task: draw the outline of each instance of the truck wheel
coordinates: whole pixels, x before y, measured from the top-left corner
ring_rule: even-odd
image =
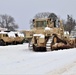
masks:
[[[1,46],[5,46],[7,44],[2,40],[0,40],[0,44]]]

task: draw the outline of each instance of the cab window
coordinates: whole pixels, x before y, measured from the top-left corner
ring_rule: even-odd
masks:
[[[47,23],[46,21],[36,21],[36,27],[46,27]]]
[[[18,34],[15,34],[16,37],[18,37]]]
[[[8,34],[3,34],[3,37],[8,37]]]

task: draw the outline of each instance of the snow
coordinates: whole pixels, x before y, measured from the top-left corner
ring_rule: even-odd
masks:
[[[45,38],[45,36],[43,35],[41,35],[40,38]]]
[[[46,37],[42,34],[35,34],[32,36],[39,36],[40,38],[44,38]]]
[[[7,34],[7,32],[1,31],[0,34]]]
[[[43,52],[34,52],[28,49],[28,43],[23,43],[25,44],[14,45],[4,46],[0,46],[0,74],[20,74],[23,75],[21,74],[29,75],[27,74],[32,75],[76,75],[76,48],[71,49],[67,49],[55,51]]]
[[[45,30],[50,30],[52,28],[46,27],[45,26]]]
[[[11,37],[16,37],[14,33],[15,32],[8,32],[8,36]]]
[[[16,37],[15,34],[18,34],[19,37],[24,37],[24,34],[20,32],[14,32],[12,31],[8,33],[10,37],[14,37],[12,36]]]
[[[69,35],[69,32],[68,31],[64,31],[64,35]]]
[[[19,32],[18,33],[19,38],[20,37],[24,37],[24,34]]]

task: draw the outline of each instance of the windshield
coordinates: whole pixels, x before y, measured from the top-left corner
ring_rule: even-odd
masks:
[[[45,21],[36,21],[36,27],[46,27],[47,26],[47,22]]]

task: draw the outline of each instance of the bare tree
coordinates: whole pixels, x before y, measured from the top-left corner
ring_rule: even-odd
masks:
[[[0,15],[0,27],[5,28],[7,28],[9,30],[14,30],[18,28],[18,26],[15,22],[14,18],[5,14],[6,15]]]
[[[76,25],[75,19],[72,18],[74,17],[67,15],[67,20],[64,24],[64,28],[67,32],[68,30],[70,34],[71,32],[74,28]]]
[[[40,12],[42,13],[38,13],[33,17],[36,18],[45,18],[49,16],[51,14],[48,12]]]

